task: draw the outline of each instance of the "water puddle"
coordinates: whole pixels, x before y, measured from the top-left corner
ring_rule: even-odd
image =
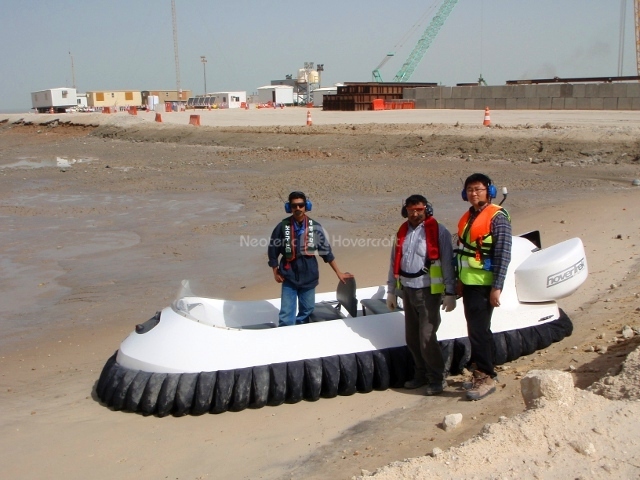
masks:
[[[36,157],[19,157],[19,160],[10,164],[0,165],[0,169],[7,169],[11,168],[22,169],[29,169],[53,167],[60,168],[69,168],[76,164],[88,163],[97,159],[90,157],[80,158],[57,157],[54,159],[40,159]]]

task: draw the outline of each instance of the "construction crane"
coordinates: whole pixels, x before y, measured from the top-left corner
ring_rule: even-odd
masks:
[[[443,25],[452,10],[459,0],[444,0],[407,59],[392,81],[395,82],[407,82],[422,59]],[[379,70],[394,54],[389,52],[372,73],[373,80],[379,83],[383,81]],[[635,0],[637,5],[640,0]]]
[[[174,53],[175,58],[176,80],[176,88],[179,100],[183,99],[182,98],[182,92],[180,82],[180,71],[179,62],[178,43],[177,26],[176,13],[175,0],[171,0],[172,18],[173,31]]]
[[[634,8],[635,30],[636,52],[637,75],[640,76],[640,0],[634,0]]]

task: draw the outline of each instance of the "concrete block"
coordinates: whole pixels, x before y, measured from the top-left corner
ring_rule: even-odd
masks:
[[[539,98],[548,97],[552,96],[550,94],[550,89],[551,85],[545,84],[539,84],[541,85],[537,85],[537,95],[535,95]]]
[[[462,99],[464,100],[464,109],[468,109],[470,110],[475,108],[475,99],[471,98]]]
[[[551,109],[554,110],[564,110],[565,108],[565,99],[556,97],[551,99]]]
[[[516,86],[511,85],[507,85],[502,87],[501,86],[503,94],[502,97],[506,98],[507,99],[515,99],[517,95],[516,94]]]
[[[516,98],[525,97],[526,87],[525,85],[515,85],[513,86],[512,86],[514,98]]]
[[[506,98],[496,98],[494,103],[494,107],[490,107],[490,108],[500,110],[505,110],[506,108]]]
[[[476,110],[484,110],[487,100],[483,98],[474,98],[473,101],[473,109]]]
[[[537,97],[533,97],[531,98],[526,98],[527,104],[527,109],[532,110],[537,110],[541,107],[539,105],[540,101],[541,100]]]
[[[408,99],[413,100],[417,99],[417,89],[415,88],[407,88],[403,89],[403,99]]]
[[[444,103],[444,107],[442,108],[449,109],[453,109],[454,107],[454,99],[448,98],[444,99],[443,98]]]
[[[640,98],[632,98],[632,110],[640,110]]]
[[[439,87],[440,91],[440,98],[447,99],[453,98],[452,97],[452,88],[454,87]]]
[[[589,110],[591,105],[591,99],[587,97],[583,97],[585,98],[577,98],[577,109],[580,110]]]
[[[608,97],[603,99],[603,109],[606,110],[617,110],[618,108],[618,98],[616,97]]]
[[[483,87],[470,87],[468,98],[472,98],[474,99],[478,98],[482,98],[482,92],[481,88]]]
[[[489,95],[487,98],[493,98],[491,99],[499,98],[502,96],[501,87],[499,86],[492,86],[487,88],[491,89],[488,91]]]
[[[548,87],[547,91],[547,96],[554,98],[562,97],[562,84],[550,84],[546,86]]]
[[[538,97],[538,85],[524,85],[525,89],[525,95],[523,95],[527,98],[534,98]]]
[[[609,97],[613,97],[613,84],[608,83],[606,84],[598,84],[597,93],[596,97],[604,98]]]
[[[590,98],[597,97],[599,92],[599,84],[586,84],[585,86],[586,88],[585,97]]]
[[[470,87],[452,87],[452,98],[456,99],[465,98],[466,98],[469,88]]]
[[[491,110],[495,109],[496,108],[495,103],[495,99],[491,98],[484,98],[482,103],[484,104],[478,109],[483,110],[487,107]]]
[[[626,97],[631,98],[640,98],[640,83],[630,83],[626,84],[627,89],[626,96]]]
[[[575,391],[572,373],[550,370],[531,370],[527,374],[521,381],[521,392],[527,409],[537,408],[543,405],[545,401],[566,407],[573,405],[575,401]]]
[[[605,99],[596,97],[597,98],[590,98],[590,109],[593,110],[602,110],[604,105],[604,100]]]
[[[550,110],[551,108],[551,97],[540,97],[539,100],[539,109],[542,110]]]
[[[618,99],[618,110],[631,110],[632,108],[632,100],[634,99],[623,97],[619,98]]]
[[[516,98],[516,109],[521,110],[522,110],[528,109],[528,99],[523,96],[522,97]]]
[[[436,98],[435,101],[435,108],[437,109],[441,109],[445,108],[445,100],[440,98]]]
[[[508,110],[516,110],[517,108],[517,99],[515,98],[507,98],[506,101],[506,107],[504,107]]]
[[[573,85],[564,83],[560,85],[560,97],[565,98],[572,97],[573,95]]]
[[[463,98],[456,98],[452,99],[453,103],[453,108],[456,109],[464,109],[465,101]]]
[[[426,108],[427,100],[425,99],[416,99],[415,102],[415,108],[418,109],[424,109]]]
[[[627,88],[625,84],[623,83],[614,83],[613,85],[612,83],[613,91],[613,97],[617,97],[618,98],[622,97],[626,97],[627,92]]]
[[[576,98],[584,98],[586,95],[586,86],[588,85],[582,84],[574,84],[573,87],[573,97]]]
[[[577,109],[577,99],[572,97],[571,98],[567,98],[563,99],[564,101],[564,109],[567,110],[573,110]]]

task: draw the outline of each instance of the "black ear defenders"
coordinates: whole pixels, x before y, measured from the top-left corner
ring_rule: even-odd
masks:
[[[299,191],[295,191],[289,195],[289,199],[295,198],[304,199],[305,209],[307,212],[312,210],[312,202],[306,198],[305,194]],[[291,203],[290,200],[284,203],[285,212],[289,214],[292,213]]]
[[[424,196],[420,195],[412,195],[406,199],[402,206],[401,210],[401,214],[403,218],[408,218],[407,204],[416,205],[414,204],[422,203],[426,205],[425,213],[427,218],[433,216],[433,208],[431,204],[427,200]]]
[[[490,200],[497,197],[497,190],[491,179],[487,176],[483,174],[473,174],[467,178],[465,182],[465,186],[461,192],[461,196],[464,202],[468,201],[468,198],[466,190],[466,186],[470,183],[480,182],[486,186],[487,188],[488,199]]]

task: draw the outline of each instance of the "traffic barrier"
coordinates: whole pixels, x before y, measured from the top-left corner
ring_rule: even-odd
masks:
[[[137,115],[137,107],[135,106],[131,107],[129,107],[128,111],[130,115]]]
[[[51,114],[55,113],[54,112],[54,111],[53,107],[50,107],[49,112]]]
[[[155,118],[155,122],[163,123],[162,122],[162,117],[160,113],[156,113]]]
[[[165,102],[165,112],[168,112],[166,113],[172,112],[172,106],[171,102]]]
[[[309,109],[307,112],[307,116],[306,125],[311,127],[312,123],[311,113]]]
[[[372,107],[374,111],[384,110],[385,105],[383,104],[385,103],[383,99],[374,99],[372,102]]]
[[[111,112],[111,108],[109,107],[103,107],[102,112],[104,114],[110,114]]]
[[[246,102],[241,102],[240,108],[242,109],[246,109]]]
[[[491,126],[490,113],[489,107],[486,107],[485,110],[483,124],[485,126]]]
[[[196,126],[200,126],[200,115],[190,115],[189,124],[192,125]]]

